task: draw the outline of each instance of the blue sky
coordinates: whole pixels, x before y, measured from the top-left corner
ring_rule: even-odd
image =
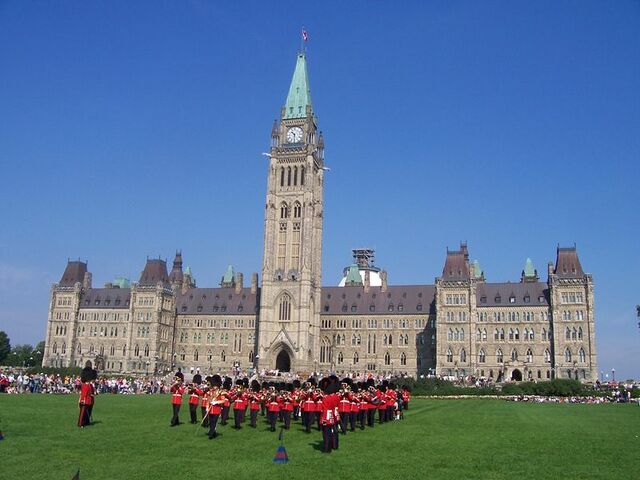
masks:
[[[0,171],[2,175],[0,247],[0,329],[6,330],[14,343],[34,343],[44,337],[50,284],[58,280],[69,257],[87,259],[97,286],[121,274],[136,280],[148,255],[170,259],[179,247],[201,286],[214,286],[230,262],[247,276],[261,267],[266,161],[271,126],[286,98],[302,24],[309,30],[308,60],[313,102],[326,142],[326,161],[332,171],[326,176],[323,284],[336,284],[354,246],[375,247],[378,261],[394,284],[432,283],[441,272],[446,249],[467,240],[472,258],[479,258],[489,281],[518,281],[526,257],[531,257],[546,280],[546,262],[555,259],[556,244],[577,246],[584,269],[594,275],[597,299],[597,347],[600,369],[625,377],[640,377],[640,333],[635,320],[635,304],[640,303],[638,185],[640,175],[640,7],[637,2],[207,2],[151,2],[101,1],[36,2],[0,1]]]

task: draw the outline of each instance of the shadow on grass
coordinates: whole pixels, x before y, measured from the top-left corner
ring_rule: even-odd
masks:
[[[312,442],[307,445],[309,445],[315,450],[322,452],[324,449],[324,444],[322,440],[317,440],[319,441]]]

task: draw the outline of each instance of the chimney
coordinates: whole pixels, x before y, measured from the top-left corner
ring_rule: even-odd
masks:
[[[364,274],[364,292],[367,293],[370,291],[370,271],[367,269]]]
[[[548,276],[551,276],[554,272],[554,266],[553,262],[548,262],[548,267],[547,272],[548,270]]]
[[[243,274],[239,272],[236,274],[235,281],[235,293],[238,294],[240,293],[243,287]]]
[[[83,284],[83,288],[86,289],[91,289],[92,287],[92,275],[90,272],[86,272],[84,273]]]
[[[251,282],[251,294],[255,294],[254,295],[257,293],[258,283],[258,273],[254,273],[256,272],[252,273]]]
[[[386,292],[388,288],[387,279],[387,273],[385,270],[381,270],[380,272],[381,284],[381,292]]]

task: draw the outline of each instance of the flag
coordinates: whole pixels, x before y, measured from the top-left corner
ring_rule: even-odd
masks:
[[[280,445],[277,450],[274,459],[273,457],[273,462],[278,463],[287,463],[289,459],[285,448],[283,445]]]
[[[302,38],[305,43],[308,39],[308,35],[307,31],[306,31],[303,26],[302,31]]]
[[[72,478],[71,480],[80,480],[79,468],[76,473]]]

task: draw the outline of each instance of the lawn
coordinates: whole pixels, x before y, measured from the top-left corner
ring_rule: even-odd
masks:
[[[0,427],[6,438],[0,442],[0,478],[70,479],[79,467],[82,479],[230,479],[311,478],[360,479],[508,479],[588,479],[635,478],[640,470],[640,408],[636,405],[572,405],[511,403],[500,400],[428,400],[414,399],[404,421],[388,423],[341,437],[340,449],[328,455],[320,453],[320,433],[305,434],[297,424],[285,434],[285,444],[290,460],[288,464],[275,464],[271,461],[278,445],[277,433],[269,432],[261,416],[257,430],[246,427],[237,431],[227,426],[219,427],[220,437],[208,441],[204,429],[187,423],[170,429],[171,406],[169,396],[146,396],[102,395],[97,398],[93,426],[83,429],[76,428],[77,397],[36,395],[18,396],[1,395],[0,400]],[[187,407],[183,404],[181,421],[187,420]]]

